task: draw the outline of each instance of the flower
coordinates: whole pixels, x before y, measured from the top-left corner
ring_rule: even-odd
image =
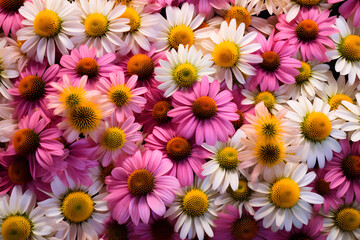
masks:
[[[0,26],[3,30],[3,31],[7,37],[8,36],[10,32],[15,35],[18,30],[23,27],[22,23],[21,23],[24,18],[19,13],[19,9],[25,4],[23,3],[27,0],[14,1],[10,0],[6,0],[1,2],[0,7]]]
[[[16,65],[14,59],[15,58],[8,54],[9,50],[9,47],[5,47],[6,43],[6,39],[0,39],[0,94],[4,97],[9,100],[12,100],[12,96],[8,93],[8,89],[12,88],[13,86],[12,82],[9,79],[18,77],[19,75],[18,71],[16,71]]]
[[[15,133],[18,129],[18,121],[12,117],[13,115],[14,110],[10,105],[9,103],[2,103],[4,104],[0,104],[0,142],[4,143],[9,142],[11,138]]]
[[[4,39],[6,39],[8,46],[5,48],[4,49],[6,52],[7,53],[3,55],[7,57],[7,58],[12,59],[15,64],[16,68],[18,72],[22,72],[27,65],[30,60],[30,59],[27,55],[27,54],[21,51],[22,42],[19,41],[14,38],[15,39],[8,37]]]
[[[359,141],[360,139],[360,125],[359,121],[360,115],[360,105],[359,107],[360,101],[360,93],[356,93],[355,97],[357,101],[357,105],[353,104],[351,98],[343,100],[340,102],[346,107],[346,111],[345,109],[340,109],[335,112],[336,115],[341,118],[347,121],[347,122],[342,125],[341,128],[344,131],[348,131],[352,132],[351,135],[350,139],[355,142]],[[351,100],[351,102],[350,103],[349,99]]]
[[[256,15],[257,14],[258,16],[262,10],[263,11],[265,8],[269,13],[271,16],[273,13],[276,15],[282,14],[286,6],[289,2],[289,0],[264,0],[266,1],[260,0],[251,0],[250,5],[254,6]]]
[[[341,4],[341,5],[338,10],[342,17],[343,17],[346,19],[350,17],[353,13],[354,19],[353,26],[355,27],[359,27],[360,25],[360,13],[358,9],[359,9],[359,2],[355,0],[348,0]],[[339,2],[341,2],[344,0],[329,0],[327,1],[331,4],[335,4]]]
[[[290,22],[298,16],[299,12],[303,11],[305,8],[308,9],[315,8],[313,9],[318,9],[320,12],[324,10],[329,9],[331,5],[327,3],[327,0],[291,0],[285,8],[286,16],[286,22]]]
[[[120,240],[124,239],[128,239],[129,235],[133,232],[133,225],[131,221],[125,224],[118,224],[117,221],[110,217],[106,222],[105,225],[106,229],[104,234],[103,235],[100,239],[109,240],[116,240],[116,239]]]

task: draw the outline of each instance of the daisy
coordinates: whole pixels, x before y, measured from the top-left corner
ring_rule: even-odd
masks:
[[[9,103],[3,103],[5,104],[0,104],[0,142],[4,143],[9,142],[11,138],[15,133],[18,129],[18,121],[15,119],[13,119],[13,114],[14,110],[10,105]]]
[[[20,186],[15,186],[10,195],[3,195],[0,199],[0,227],[1,231],[0,238],[5,240],[12,239],[27,239],[32,240],[43,239],[47,239],[49,235],[56,231],[63,230],[67,227],[62,224],[56,225],[54,218],[47,217],[39,206],[35,207],[36,203],[36,195],[30,190],[28,190],[23,193]]]
[[[240,129],[243,125],[248,123],[248,121],[246,119],[249,114],[254,114],[254,108],[250,105],[243,105],[242,102],[245,98],[245,96],[241,94],[243,87],[239,85],[234,85],[232,91],[233,98],[233,102],[237,105],[238,110],[236,112],[239,116],[238,120],[234,121],[232,121],[232,123],[235,129],[236,130]]]
[[[86,43],[89,48],[96,47],[96,56],[99,57],[106,53],[114,53],[116,46],[123,46],[124,44],[121,38],[123,33],[130,30],[130,26],[126,24],[129,23],[129,19],[123,18],[121,17],[126,10],[126,6],[120,4],[115,6],[115,1],[97,0],[92,0],[88,1],[78,1],[77,4],[81,10],[81,20],[76,25],[77,31],[73,33],[74,37],[70,38],[76,46],[78,46]]]
[[[310,168],[314,168],[316,162],[320,168],[324,168],[326,158],[329,161],[333,158],[333,151],[337,153],[341,152],[341,147],[337,140],[338,139],[345,139],[346,135],[344,131],[340,130],[339,121],[335,115],[335,111],[330,111],[330,105],[317,97],[316,96],[312,104],[307,98],[300,96],[298,101],[292,100],[288,101],[288,104],[293,111],[289,111],[286,116],[289,120],[288,124],[300,130],[301,144],[304,147],[297,151],[296,155],[302,157],[302,161],[307,163]]]
[[[104,107],[106,110],[111,112],[116,118],[116,120],[120,122],[129,117],[134,115],[134,113],[140,113],[144,107],[146,100],[142,95],[147,92],[147,88],[143,87],[135,87],[137,79],[137,76],[133,76],[126,80],[125,79],[124,72],[116,72],[110,73],[110,79],[105,78],[101,78],[97,87],[101,94],[101,98],[105,100],[106,107]]]
[[[10,79],[18,77],[19,75],[18,71],[16,69],[15,59],[10,55],[7,53],[12,51],[8,48],[10,47],[5,47],[7,43],[5,39],[0,39],[0,94],[5,98],[9,100],[12,100],[12,96],[9,94],[7,90],[13,87],[13,85]]]
[[[14,115],[19,119],[20,119],[24,116],[30,112],[37,110],[41,111],[48,116],[51,116],[51,112],[47,107],[47,101],[46,96],[56,90],[51,87],[50,83],[56,81],[56,75],[60,67],[56,64],[53,65],[48,68],[46,63],[42,64],[31,61],[24,71],[20,73],[20,76],[15,83],[13,88],[8,90],[9,94],[10,94],[14,97],[14,101],[11,102],[11,104],[15,109]]]
[[[17,31],[17,39],[20,41],[25,41],[21,48],[21,51],[26,53],[29,57],[33,58],[37,61],[43,63],[44,58],[46,55],[47,61],[52,66],[55,62],[55,56],[56,50],[65,55],[73,48],[73,42],[67,37],[73,35],[78,30],[79,14],[78,9],[67,1],[50,0],[46,1],[36,0],[31,1],[26,1],[23,6],[19,9],[19,13],[26,19],[21,22],[25,27]]]
[[[105,192],[100,192],[103,186],[99,181],[94,182],[89,188],[75,183],[69,178],[67,179],[69,186],[64,185],[62,181],[57,176],[51,184],[52,192],[48,194],[51,198],[37,203],[43,210],[47,216],[54,220],[56,225],[61,224],[66,224],[69,229],[56,232],[55,237],[57,238],[70,240],[71,239],[98,239],[98,235],[102,233],[105,229],[103,224],[109,216],[107,202],[103,200],[108,194]]]
[[[225,192],[229,185],[233,191],[237,190],[239,186],[239,178],[241,174],[238,168],[240,161],[238,157],[238,153],[244,149],[244,145],[241,143],[241,139],[246,137],[245,133],[241,130],[237,130],[235,134],[226,142],[217,141],[214,147],[204,143],[201,146],[213,154],[210,157],[211,160],[207,162],[202,165],[203,170],[201,175],[206,177],[208,182],[212,185],[212,190],[218,190],[221,194]]]
[[[177,233],[180,229],[180,238],[183,239],[187,238],[192,239],[196,237],[200,240],[204,239],[205,232],[210,238],[214,236],[212,228],[215,226],[213,221],[217,216],[217,208],[214,204],[217,192],[211,190],[209,182],[203,181],[199,178],[196,178],[190,187],[182,188],[178,191],[175,200],[171,204],[164,216],[172,220],[176,218],[175,230]]]
[[[22,43],[14,38],[15,39],[8,37],[4,39],[6,39],[8,45],[5,49],[6,52],[5,57],[6,55],[9,59],[13,59],[13,61],[15,64],[16,68],[18,72],[22,72],[24,70],[28,63],[30,59],[27,55],[27,54],[21,51],[21,49]]]
[[[255,12],[258,16],[265,8],[269,13],[270,15],[274,15],[273,14],[277,15],[282,14],[286,6],[289,2],[291,0],[264,0],[266,1],[260,0],[251,0],[250,5],[254,6]]]
[[[5,0],[0,2],[0,26],[5,34],[5,36],[8,36],[10,32],[14,35],[16,35],[17,30],[18,30],[23,27],[22,23],[21,23],[24,18],[19,14],[19,9],[25,4],[23,3],[27,0],[15,0],[17,1],[9,0]]]
[[[86,74],[88,78],[86,89],[94,89],[98,83],[99,79],[102,77],[109,77],[109,74],[113,72],[121,71],[121,67],[114,64],[115,58],[116,60],[116,55],[112,53],[105,54],[98,57],[96,55],[96,48],[91,46],[90,50],[87,45],[81,45],[79,50],[75,48],[72,50],[70,55],[63,55],[60,60],[60,63],[62,67],[59,71],[58,77],[61,77],[66,74],[71,80],[75,84],[79,83],[81,78]]]
[[[194,83],[201,80],[204,75],[208,76],[209,82],[213,81],[212,75],[217,71],[212,67],[213,63],[210,59],[212,57],[208,54],[204,56],[201,51],[196,51],[195,46],[188,47],[188,44],[185,48],[183,44],[180,44],[178,50],[172,49],[171,52],[166,52],[166,56],[169,61],[159,60],[161,67],[155,69],[155,79],[160,82],[163,82],[158,87],[159,90],[165,91],[164,96],[167,97],[171,96],[174,92],[180,88],[180,90],[185,91],[192,87]]]
[[[175,192],[179,187],[179,181],[174,177],[165,175],[171,168],[173,164],[169,161],[164,160],[160,151],[157,150],[153,151],[148,150],[143,153],[138,151],[131,157],[127,158],[121,167],[117,167],[111,172],[111,176],[107,177],[105,181],[107,185],[107,190],[110,194],[106,198],[111,209],[115,209],[112,212],[112,217],[117,220],[119,224],[124,224],[130,216],[132,221],[135,225],[139,225],[140,218],[143,223],[148,223],[150,218],[150,213],[154,213],[159,216],[163,216],[166,210],[165,205],[173,202],[175,196]]]
[[[202,169],[202,165],[207,161],[204,160],[210,157],[210,153],[204,149],[200,146],[196,145],[193,138],[189,139],[185,138],[180,132],[180,129],[173,126],[171,128],[170,126],[166,128],[155,127],[151,134],[146,137],[145,142],[145,147],[151,150],[160,150],[163,155],[163,159],[173,162],[173,166],[168,174],[175,177],[179,180],[181,186],[183,187],[191,185],[193,181],[194,177],[194,171],[197,176],[202,177],[201,173]]]
[[[233,98],[230,91],[226,90],[220,91],[220,85],[218,81],[213,81],[210,85],[207,77],[205,75],[200,82],[196,82],[193,88],[188,92],[176,92],[173,96],[173,103],[174,108],[168,112],[168,116],[173,117],[173,123],[179,123],[180,134],[181,134],[188,139],[195,135],[196,144],[201,145],[204,141],[209,145],[215,145],[217,140],[224,142],[228,141],[228,136],[235,133],[234,127],[230,121],[238,120],[238,115],[236,112],[237,109],[234,103],[230,102]],[[218,131],[218,129],[222,129],[222,131]]]
[[[326,2],[328,1],[326,0],[287,0],[290,2],[285,6],[286,18],[286,22],[290,22],[298,16],[299,12],[305,8],[310,9],[312,8],[317,9],[321,12],[322,11],[330,8],[332,6]]]
[[[359,27],[360,25],[360,8],[359,1],[355,0],[348,0],[341,4],[341,5],[338,10],[342,17],[343,17],[346,19],[348,19],[353,13],[354,19],[353,27]],[[329,0],[327,1],[331,4],[335,4],[339,2],[341,2],[344,0]]]
[[[283,170],[273,172],[273,173],[264,183],[249,184],[250,188],[257,192],[250,201],[254,206],[259,207],[254,216],[255,220],[263,219],[263,226],[266,228],[270,227],[274,231],[285,229],[286,231],[290,231],[293,225],[298,228],[308,224],[308,220],[311,218],[312,208],[310,204],[322,204],[324,200],[321,196],[315,193],[311,192],[311,188],[305,187],[314,180],[316,176],[314,172],[307,173],[308,169],[305,164],[294,164],[288,163]]]
[[[336,20],[336,27],[339,29],[339,33],[332,34],[330,37],[335,43],[335,50],[329,50],[326,54],[329,58],[331,60],[337,59],[335,66],[335,70],[342,75],[348,75],[348,80],[350,84],[354,84],[356,76],[360,77],[360,48],[357,46],[360,41],[360,32],[359,28],[354,27],[352,19],[348,19],[348,23],[341,15]]]
[[[303,61],[310,61],[315,60],[327,62],[328,58],[325,54],[326,50],[326,46],[333,49],[334,47],[334,42],[327,36],[339,32],[334,26],[336,16],[329,17],[329,11],[325,10],[321,12],[315,8],[307,9],[309,8],[302,8],[297,17],[290,22],[287,22],[284,14],[278,17],[279,23],[276,24],[276,28],[280,31],[275,35],[275,40],[285,40],[287,44],[291,44],[296,49],[300,49]]]
[[[261,45],[254,42],[258,33],[252,32],[244,35],[245,28],[245,24],[241,23],[237,28],[236,20],[232,19],[229,24],[225,21],[222,22],[219,32],[217,33],[213,31],[210,35],[211,41],[207,40],[202,42],[202,46],[207,50],[211,51],[212,59],[215,63],[214,67],[216,70],[215,78],[220,81],[225,80],[227,87],[232,91],[233,81],[233,74],[238,83],[244,84],[245,80],[243,74],[250,76],[256,74],[256,69],[249,64],[262,63],[262,58],[254,54],[253,53],[260,49]]]
[[[350,139],[354,142],[356,142],[360,140],[360,125],[359,121],[360,117],[360,93],[356,93],[355,98],[356,96],[356,101],[357,105],[353,104],[353,102],[351,98],[345,99],[341,101],[341,104],[345,106],[347,108],[345,109],[343,108],[336,111],[335,114],[339,117],[347,121],[348,122],[344,123],[341,127],[341,130],[351,132],[351,136]]]

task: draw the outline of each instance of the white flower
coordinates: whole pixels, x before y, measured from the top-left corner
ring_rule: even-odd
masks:
[[[348,121],[341,126],[341,130],[345,131],[349,131],[352,132],[351,137],[351,141],[356,142],[360,140],[360,93],[355,94],[356,100],[356,105],[351,102],[345,100],[341,101],[342,105],[346,108],[342,108],[336,111],[335,113],[338,117],[343,119]]]
[[[18,121],[14,119],[13,119],[12,115],[13,117],[14,108],[9,105],[8,103],[3,103],[5,104],[0,104],[0,142],[9,142],[12,137],[18,129]]]
[[[9,46],[7,46],[5,50],[6,52],[6,56],[11,59],[13,59],[13,61],[17,66],[17,70],[18,72],[22,72],[23,70],[27,65],[30,59],[26,54],[27,53],[23,53],[21,50],[22,43],[19,42],[11,38],[6,37],[5,39],[6,39]]]
[[[9,100],[12,100],[12,96],[8,93],[7,89],[9,89],[13,88],[13,85],[9,79],[10,78],[15,78],[19,76],[19,74],[17,70],[16,69],[15,59],[10,55],[8,53],[10,49],[8,48],[10,47],[5,47],[6,45],[6,40],[4,39],[0,39],[0,94],[4,97]]]
[[[250,0],[250,5],[255,7],[255,12],[257,15],[261,13],[260,12],[266,9],[269,13],[271,15],[274,13],[276,15],[282,14],[284,10],[286,5],[288,4],[290,0]]]

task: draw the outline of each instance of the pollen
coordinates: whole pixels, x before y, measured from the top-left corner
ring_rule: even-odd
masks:
[[[130,58],[127,64],[127,71],[129,75],[136,75],[138,76],[138,80],[143,81],[148,79],[153,75],[154,71],[154,63],[152,59],[148,56],[144,54],[136,54]]]
[[[17,153],[23,156],[31,153],[35,152],[40,145],[40,139],[38,135],[34,130],[26,128],[27,129],[21,129],[16,132],[13,137],[12,143],[16,152]]]
[[[126,135],[123,130],[117,127],[112,127],[108,129],[103,133],[103,135],[101,141],[102,144],[107,150],[112,151],[119,149],[123,147],[126,141]]]
[[[224,148],[218,152],[216,157],[217,161],[218,162],[220,167],[226,170],[231,170],[236,169],[239,163],[238,157],[238,153],[236,149],[232,147],[226,147]]]
[[[155,104],[152,110],[152,116],[155,121],[160,124],[163,124],[169,122],[171,118],[167,116],[168,110],[169,112],[172,108],[172,106],[170,102],[165,100],[164,101],[160,101]]]
[[[168,39],[170,46],[176,50],[178,50],[179,45],[181,44],[185,46],[187,45],[192,46],[194,43],[195,38],[193,30],[189,27],[185,25],[180,25],[173,27],[170,31],[170,33]]]
[[[355,155],[351,155],[343,159],[342,162],[341,167],[344,174],[347,178],[352,180],[360,178],[360,157]]]
[[[330,183],[326,181],[323,179],[319,179],[317,180],[316,180],[315,184],[315,188],[316,192],[320,194],[322,196],[326,196],[324,195],[330,194],[331,190],[330,187]]]
[[[83,88],[75,87],[70,87],[66,89],[59,95],[59,101],[66,107],[64,108],[70,109],[75,107],[78,106],[85,101],[86,97],[86,92]]]
[[[128,181],[128,188],[131,194],[135,196],[142,196],[147,195],[147,194],[152,192],[155,185],[153,175],[148,170],[144,169],[140,169],[132,172],[127,181]]]
[[[267,51],[262,54],[263,62],[259,64],[262,68],[263,69],[268,72],[273,72],[277,70],[280,65],[280,58],[278,54],[272,51]]]
[[[321,1],[319,0],[295,0],[295,1],[303,6],[305,6],[309,8],[310,8],[315,5],[316,5]]]
[[[131,91],[131,89],[125,85],[115,85],[117,86],[112,86],[109,90],[108,94],[110,99],[116,106],[121,107],[127,104],[130,100],[132,96]]]
[[[175,83],[180,87],[185,87],[183,88],[190,87],[191,87],[197,79],[198,77],[196,68],[192,65],[188,63],[182,63],[175,67],[173,71],[173,78]]]
[[[180,161],[187,158],[191,153],[192,148],[188,140],[182,137],[172,137],[174,138],[170,139],[166,146],[166,149],[167,153],[171,159],[178,161]]]
[[[256,95],[254,100],[254,106],[262,101],[263,101],[265,106],[270,110],[273,108],[274,108],[275,104],[276,101],[275,96],[272,92],[266,91],[262,92],[261,92]]]
[[[258,119],[254,126],[256,132],[259,137],[269,140],[279,137],[282,133],[283,131],[281,128],[281,123],[274,115],[268,114]]]
[[[94,210],[94,203],[90,195],[84,192],[80,191],[75,191],[77,192],[72,192],[65,196],[65,197],[62,202],[61,210],[65,218],[69,221],[75,223],[80,223],[90,218]]]
[[[70,123],[77,131],[81,133],[95,130],[99,123],[102,118],[101,113],[96,104],[90,103],[91,102],[86,102],[82,104],[71,109],[69,113],[69,119]]]
[[[346,101],[352,103],[353,103],[353,101],[348,95],[342,94],[337,94],[329,98],[328,102],[329,106],[330,104],[331,110],[337,110],[340,105],[342,101]]]
[[[265,166],[270,167],[277,165],[280,162],[284,160],[285,156],[285,147],[283,142],[281,141],[271,140],[273,141],[258,141],[255,148],[256,155],[258,159],[258,162]]]
[[[350,61],[359,61],[360,59],[360,36],[354,35],[349,35],[342,40],[338,47],[340,54],[343,57],[347,60]]]
[[[336,214],[335,219],[335,224],[343,231],[353,231],[360,227],[360,212],[356,209],[348,207],[342,209]]]
[[[1,231],[1,233],[2,239],[7,240],[26,240],[30,239],[30,236],[32,232],[32,228],[31,226],[32,224],[29,219],[23,216],[15,215],[14,216],[10,216],[6,218],[2,224]]]
[[[319,142],[326,139],[330,134],[332,129],[332,125],[330,120],[324,113],[320,112],[312,112],[305,117],[301,125],[302,134],[303,134],[305,138],[311,141],[315,142]]]
[[[227,190],[231,197],[236,201],[242,202],[247,201],[248,201],[250,196],[252,192],[252,191],[248,186],[248,182],[244,180],[239,180],[239,183],[237,191],[236,189],[235,191],[230,188]]]
[[[18,90],[22,98],[23,98],[30,101],[35,101],[44,97],[46,92],[45,87],[45,83],[41,78],[37,76],[30,75],[21,79],[18,86]]]
[[[239,116],[239,119],[237,121],[233,121],[231,122],[233,125],[235,129],[236,130],[237,130],[244,124],[244,120],[245,120],[243,112],[241,110],[237,110],[236,112]]]
[[[3,9],[10,11],[18,11],[20,7],[24,5],[25,0],[0,0],[0,7]]]
[[[248,215],[244,215],[239,219],[236,220],[233,224],[231,228],[231,232],[235,240],[246,240],[255,239],[257,235],[258,231],[258,226],[253,216]]]
[[[119,17],[121,18],[125,18],[129,19],[129,23],[127,24],[131,27],[130,28],[129,32],[134,32],[138,30],[140,28],[141,24],[141,18],[139,14],[135,9],[131,7],[127,7],[125,12]]]
[[[215,64],[221,67],[226,68],[230,68],[236,66],[239,60],[240,55],[239,51],[239,47],[233,42],[229,41],[225,41],[216,45],[212,53],[212,57]]]
[[[198,119],[202,120],[209,119],[216,115],[217,111],[217,106],[215,100],[207,96],[201,96],[194,101],[192,105],[192,109],[193,113]]]
[[[41,37],[50,38],[54,37],[60,33],[61,28],[61,24],[62,22],[57,13],[51,10],[45,10],[40,11],[36,16],[33,22],[34,32]]]
[[[103,14],[99,13],[93,13],[89,15],[88,15],[85,20],[84,22],[85,32],[89,37],[101,37],[105,35],[108,30],[109,26],[109,22],[107,18]]]
[[[250,26],[251,22],[251,18],[250,14],[247,9],[244,8],[240,6],[233,6],[227,11],[224,17],[224,20],[229,24],[232,19],[235,19],[237,24],[237,28],[241,23],[244,23],[245,25],[245,29],[246,29]]]
[[[32,177],[30,173],[29,163],[27,159],[24,157],[18,157],[11,163],[10,164],[8,168],[8,175],[10,180],[14,183],[19,185],[28,183],[29,182],[32,180]]]
[[[89,79],[97,76],[99,71],[99,66],[96,60],[92,58],[82,58],[77,64],[76,70],[77,74],[82,75],[80,76],[87,75]]]
[[[198,217],[203,215],[206,211],[209,205],[209,202],[208,197],[206,193],[199,189],[193,188],[186,193],[182,200],[181,206],[185,213],[190,216],[193,217]]]
[[[270,198],[274,205],[280,208],[290,208],[296,204],[298,202],[300,194],[300,189],[297,183],[293,180],[289,178],[283,178],[275,182],[271,188]]]
[[[296,28],[296,32],[297,36],[300,41],[307,42],[315,40],[317,38],[319,30],[319,28],[316,22],[312,20],[308,19],[301,21]]]
[[[151,232],[154,240],[164,240],[173,239],[174,229],[173,225],[166,219],[158,219],[160,220],[155,220],[155,222],[151,224]]]
[[[308,63],[301,61],[301,67],[297,70],[299,70],[299,73],[296,77],[295,75],[296,84],[300,86],[301,85],[304,83],[308,82],[311,76],[312,71],[312,67]]]

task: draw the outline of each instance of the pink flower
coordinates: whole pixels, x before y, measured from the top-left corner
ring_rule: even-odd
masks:
[[[6,1],[1,1],[0,6],[0,26],[7,37],[9,35],[10,31],[15,37],[17,30],[18,30],[23,27],[22,23],[21,23],[24,18],[23,17],[19,12],[18,10],[23,6],[26,0],[20,1],[14,1],[4,0]],[[31,0],[27,0],[30,1],[31,3]]]
[[[221,9],[225,9],[225,6],[230,3],[228,2],[234,3],[234,0],[192,0],[187,0],[186,2],[193,4],[194,4],[197,11],[195,11],[201,14],[208,15],[211,13],[212,9],[212,8]],[[185,2],[185,0],[181,0],[178,2]]]
[[[325,10],[320,13],[317,7],[314,7],[310,9],[303,7],[295,19],[290,22],[286,22],[286,16],[284,13],[278,17],[279,23],[276,24],[276,27],[280,32],[276,34],[275,39],[276,41],[281,40],[286,40],[287,44],[294,45],[293,47],[296,49],[300,48],[301,56],[302,54],[303,61],[311,61],[315,59],[327,62],[328,60],[325,54],[327,50],[325,47],[334,48],[334,43],[328,36],[339,31],[333,26],[336,20],[336,16],[329,17],[329,11]]]
[[[118,222],[111,217],[109,217],[105,224],[106,229],[104,233],[101,237],[100,239],[105,240],[117,240],[115,239],[122,240],[129,239],[129,236],[133,231],[134,226],[131,221],[127,221],[129,222],[122,224],[116,223]]]
[[[173,164],[169,161],[164,160],[160,151],[157,150],[153,151],[146,150],[143,154],[138,150],[133,156],[126,159],[122,167],[117,167],[112,170],[111,176],[106,177],[105,181],[109,195],[104,199],[108,201],[109,209],[113,209],[112,214],[113,218],[117,220],[119,224],[125,223],[130,216],[135,225],[139,224],[140,219],[145,223],[149,223],[150,213],[154,213],[162,217],[166,210],[165,204],[169,204],[173,202],[176,190],[180,187],[177,179],[171,176],[164,175],[171,169]]]
[[[173,122],[179,123],[180,132],[185,138],[189,139],[195,135],[196,144],[201,145],[204,141],[210,145],[215,145],[217,140],[224,142],[227,142],[229,135],[236,133],[231,122],[238,120],[239,116],[236,112],[238,107],[231,101],[233,97],[230,91],[226,90],[220,91],[220,84],[215,79],[210,85],[207,77],[205,75],[200,82],[202,83],[196,82],[192,89],[187,92],[182,92],[178,91],[173,94],[173,104],[174,108],[168,112],[168,116],[173,117]]]
[[[359,27],[360,25],[360,2],[357,0],[346,0],[339,8],[339,12],[345,19],[349,18],[353,13],[354,15],[354,20],[353,22],[355,27]],[[333,4],[344,1],[345,0],[328,0],[328,3]]]
[[[295,83],[295,78],[300,72],[295,68],[300,68],[302,63],[298,60],[292,57],[297,51],[297,47],[290,47],[286,42],[282,41],[274,41],[274,37],[275,29],[269,37],[268,42],[263,35],[259,34],[257,36],[257,40],[261,45],[261,49],[256,53],[263,58],[262,63],[254,65],[257,70],[257,74],[249,77],[248,81],[250,84],[250,89],[255,89],[259,84],[261,91],[269,90],[270,91],[274,91],[278,90],[279,86],[279,81],[285,84],[291,84]]]

